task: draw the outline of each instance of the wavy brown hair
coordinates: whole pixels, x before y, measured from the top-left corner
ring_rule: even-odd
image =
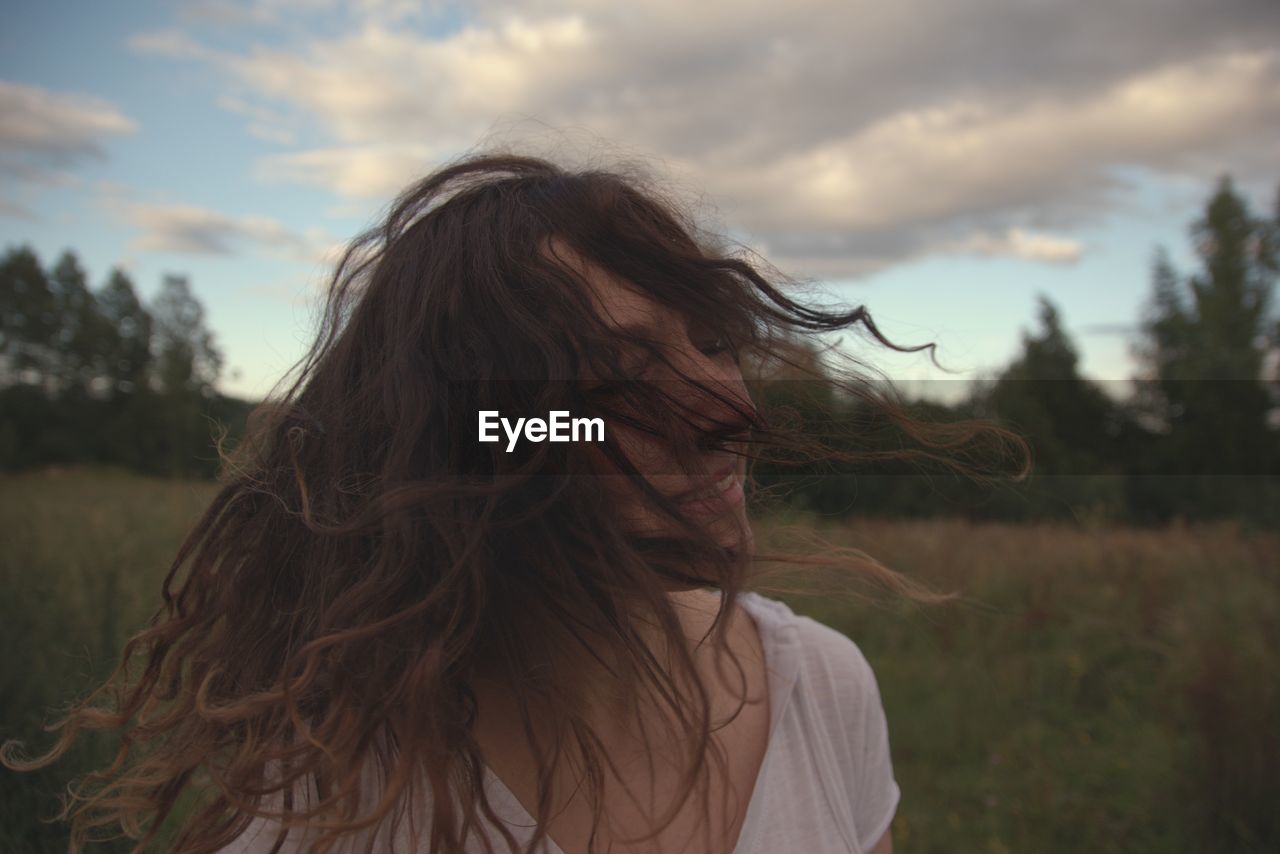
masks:
[[[640,165],[574,171],[541,158],[493,150],[461,156],[406,189],[381,222],[351,243],[334,272],[316,341],[296,369],[252,412],[243,439],[222,457],[221,487],[172,560],[155,617],[128,641],[113,676],[71,709],[52,750],[25,761],[5,744],[5,767],[24,771],[53,763],[86,729],[119,733],[116,761],[72,785],[60,817],[71,822],[73,851],[100,829],[118,829],[144,850],[170,822],[179,852],[215,852],[261,816],[288,828],[310,822],[317,852],[403,817],[421,793],[457,791],[458,801],[435,797],[418,848],[453,853],[485,815],[512,851],[520,847],[484,797],[482,756],[474,735],[476,678],[495,679],[510,691],[540,764],[535,848],[545,837],[553,770],[572,746],[580,757],[598,828],[603,763],[614,766],[589,725],[572,679],[550,664],[565,647],[580,648],[608,665],[623,696],[653,695],[669,705],[690,765],[655,835],[696,787],[706,799],[709,761],[722,765],[707,698],[668,594],[673,587],[714,587],[725,594],[709,640],[723,653],[737,593],[774,577],[809,577],[817,567],[872,579],[916,601],[947,600],[859,551],[818,543],[796,553],[749,553],[720,546],[649,483],[607,433],[600,452],[677,526],[671,535],[636,534],[618,523],[578,443],[525,443],[513,451],[476,441],[476,411],[600,413],[671,442],[683,467],[711,449],[746,453],[750,459],[862,459],[791,425],[769,406],[747,407],[679,370],[653,342],[607,327],[587,297],[587,282],[550,247],[561,246],[729,340],[754,389],[781,376],[816,378],[872,404],[918,446],[894,453],[928,457],[974,477],[985,477],[973,448],[1027,451],[1020,438],[987,421],[924,423],[854,370],[818,369],[803,342],[817,333],[853,328],[894,351],[921,350],[888,342],[863,307],[827,309],[806,305],[783,292],[804,285],[701,227]],[[672,382],[636,382],[625,361],[638,347],[671,370]],[[641,619],[658,626],[677,655],[672,666],[660,665],[638,631]],[[552,710],[555,732],[534,731],[533,714]],[[304,805],[294,794],[300,785],[316,792]],[[605,380],[590,389],[577,380],[588,374]],[[711,405],[690,404],[689,389]]]

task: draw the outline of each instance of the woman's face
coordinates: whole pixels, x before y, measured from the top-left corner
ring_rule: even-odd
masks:
[[[575,262],[591,284],[599,315],[613,328],[625,329],[661,345],[666,358],[676,370],[710,390],[704,392],[681,381],[661,362],[651,363],[649,372],[634,378],[662,382],[664,394],[689,403],[690,430],[747,428],[744,416],[755,412],[733,349],[716,331],[677,314],[635,288],[630,288],[593,265],[584,265],[580,258],[558,248],[560,259]],[[672,445],[659,436],[608,420],[605,429],[654,489],[676,501],[688,519],[708,527],[723,546],[749,552],[753,545],[744,499],[745,458],[734,446],[706,453],[695,461],[698,470],[687,474],[678,463]],[[593,446],[588,451],[601,474],[606,492],[630,531],[648,534],[676,533],[677,524],[648,502],[635,484]],[[624,363],[639,365],[647,354],[642,348],[633,354],[623,354]]]

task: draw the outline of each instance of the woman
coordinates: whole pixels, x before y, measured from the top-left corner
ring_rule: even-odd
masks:
[[[860,325],[889,348],[864,311],[823,311],[793,302],[750,262],[724,252],[639,173],[568,170],[538,158],[496,153],[461,157],[404,191],[384,221],[350,246],[333,278],[321,332],[289,390],[254,410],[245,439],[224,460],[223,487],[175,557],[156,618],[127,645],[117,674],[69,715],[50,753],[26,763],[6,754],[8,768],[33,768],[53,762],[83,728],[121,731],[119,761],[81,786],[66,809],[77,845],[94,828],[120,826],[144,848],[158,838],[177,851],[735,851],[890,852],[889,826],[899,799],[875,674],[852,640],[756,592],[769,561],[803,570],[817,562],[860,570],[923,602],[942,598],[851,550],[795,556],[758,553],[747,517],[748,462],[768,448],[843,457],[779,421],[753,397],[742,371],[804,370],[802,335]],[[840,385],[875,404],[927,448],[1004,432],[982,423],[927,426],[851,380]],[[604,426],[603,433],[555,442],[530,419],[554,420],[557,413]],[[498,442],[485,435],[485,423],[504,425]]]

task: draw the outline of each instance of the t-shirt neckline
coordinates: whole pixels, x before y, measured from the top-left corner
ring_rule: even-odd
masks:
[[[757,625],[764,655],[769,685],[770,717],[769,733],[765,752],[755,779],[745,815],[733,850],[734,854],[745,850],[743,846],[753,836],[762,808],[761,803],[772,756],[776,753],[776,745],[780,722],[788,706],[798,674],[798,650],[794,628],[789,619],[792,613],[787,605],[752,591],[742,591],[738,598],[739,606],[751,616]],[[487,763],[482,763],[485,782],[492,798],[495,794],[517,819],[508,823],[532,829],[537,823],[507,786],[490,768]],[[565,854],[559,845],[548,836],[544,841],[544,849],[550,854]]]

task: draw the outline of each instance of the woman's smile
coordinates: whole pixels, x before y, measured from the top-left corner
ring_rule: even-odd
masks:
[[[737,473],[733,471],[715,485],[715,487],[681,503],[682,508],[695,515],[711,515],[722,513],[739,505],[744,501],[745,495],[741,479]]]

